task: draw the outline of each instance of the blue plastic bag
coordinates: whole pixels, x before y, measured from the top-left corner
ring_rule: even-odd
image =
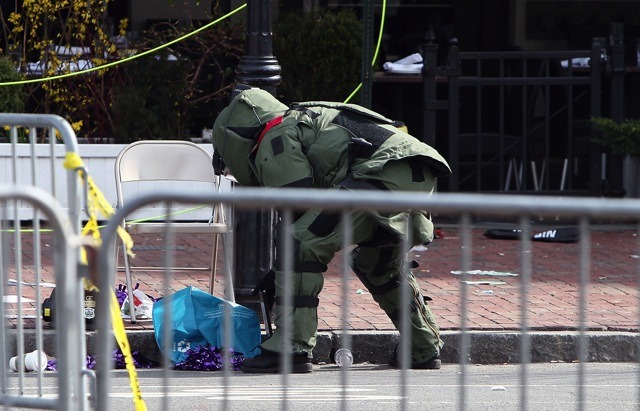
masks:
[[[209,344],[215,347],[222,348],[224,344],[223,326],[225,307],[230,305],[231,309],[232,328],[231,349],[242,354],[246,358],[252,358],[260,353],[258,346],[261,342],[261,333],[259,320],[255,311],[243,306],[214,296],[194,287],[188,287],[175,293],[170,298],[166,297],[156,301],[153,306],[153,316],[154,332],[157,343],[167,357],[175,363],[182,361],[188,357],[187,350]],[[172,329],[173,340],[165,346],[164,341],[164,311],[169,300],[172,318],[172,324],[167,325]]]

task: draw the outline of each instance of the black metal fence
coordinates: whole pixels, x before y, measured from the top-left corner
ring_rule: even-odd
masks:
[[[603,148],[592,141],[594,130],[590,123],[591,117],[605,114],[615,119],[621,119],[624,111],[624,46],[619,41],[608,47],[605,39],[595,38],[589,50],[561,51],[516,51],[462,52],[454,40],[449,46],[447,61],[443,66],[437,63],[438,46],[430,43],[424,44],[423,101],[423,139],[445,152],[454,173],[441,187],[442,191],[483,192],[534,192],[547,193],[562,192],[569,195],[608,195],[622,177],[616,175],[615,164]]]

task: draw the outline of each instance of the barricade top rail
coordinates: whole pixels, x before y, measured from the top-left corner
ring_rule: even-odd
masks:
[[[69,123],[61,116],[44,114],[0,113],[0,127],[9,131],[10,141],[0,164],[4,179],[0,186],[1,216],[4,229],[5,221],[13,230],[4,230],[0,240],[12,247],[0,247],[7,256],[13,251],[13,258],[4,258],[2,268],[3,286],[11,280],[15,282],[16,313],[14,322],[5,322],[5,327],[16,327],[15,354],[22,355],[28,349],[36,348],[48,354],[55,353],[58,366],[57,392],[59,398],[54,401],[49,398],[32,398],[18,387],[17,395],[1,395],[0,401],[4,405],[15,405],[28,408],[38,408],[79,410],[87,408],[85,380],[91,376],[83,366],[86,355],[83,308],[83,278],[77,275],[80,259],[82,211],[88,209],[88,184],[88,172],[79,155],[76,135]],[[65,333],[56,333],[52,342],[45,337],[42,311],[43,285],[44,276],[54,284],[56,290],[55,319],[61,324],[65,324]],[[42,237],[41,221],[47,221],[47,230],[52,231],[53,249]],[[25,338],[25,326],[33,328],[33,344]],[[42,264],[50,258],[55,269],[51,272],[45,271]],[[5,339],[9,334],[0,335],[3,345],[13,350]],[[44,135],[48,141],[44,144],[37,144]],[[24,382],[18,374],[18,386]],[[23,231],[23,221],[30,229]],[[42,392],[41,380],[37,387]]]
[[[384,193],[369,191],[348,192],[343,190],[278,189],[248,188],[238,187],[232,192],[193,194],[177,190],[153,193],[133,199],[114,215],[115,225],[126,215],[137,208],[150,204],[162,202],[197,203],[221,202],[240,208],[254,208],[258,206],[306,209],[319,207],[330,210],[359,209],[374,209],[382,211],[414,209],[446,214],[475,213],[513,217],[524,215],[549,216],[575,216],[623,218],[637,219],[640,214],[640,199],[616,199],[588,197],[554,197],[523,195],[471,194],[440,193],[430,196],[420,193],[402,192]]]
[[[62,201],[63,208],[68,208],[69,214],[68,218],[79,232],[80,228],[80,215],[83,203],[81,181],[78,170],[83,170],[84,174],[89,173],[78,156],[79,148],[75,132],[69,123],[61,116],[45,114],[4,113],[0,113],[0,127],[11,127],[11,141],[8,145],[13,148],[9,157],[3,158],[0,167],[6,174],[5,181],[41,187]],[[17,203],[18,219],[33,219],[31,212],[24,204]],[[18,142],[15,137],[19,128],[27,129],[29,136],[29,142]],[[42,145],[41,151],[36,139],[43,129],[48,137],[48,143]]]
[[[68,223],[68,216],[57,199],[48,191],[36,186],[17,184],[0,184],[0,218],[3,230],[0,234],[0,247],[4,258],[0,266],[1,281],[0,288],[3,294],[16,297],[16,306],[17,314],[14,327],[7,317],[8,307],[4,305],[0,308],[5,324],[0,336],[0,356],[5,360],[12,355],[24,355],[28,346],[46,355],[54,354],[57,361],[57,398],[42,396],[44,385],[42,369],[38,370],[35,381],[25,379],[23,369],[16,370],[18,379],[8,380],[6,362],[0,368],[5,374],[2,381],[4,390],[0,397],[0,403],[5,406],[16,406],[22,408],[78,410],[85,409],[82,361],[84,357],[82,320],[80,316],[80,278],[77,274],[77,257],[81,239]],[[55,303],[56,320],[65,325],[65,332],[56,334],[55,345],[45,342],[42,319],[38,314],[34,318],[34,333],[26,333],[22,320],[28,318],[25,311],[32,307],[39,313],[44,283],[43,279],[42,256],[39,245],[40,239],[39,224],[35,224],[32,234],[22,234],[20,223],[12,216],[10,204],[21,200],[38,212],[37,216],[46,216],[52,233],[51,251],[55,284],[62,303]],[[31,247],[22,240],[28,236],[32,243],[32,250],[24,252]],[[7,225],[14,230],[5,230],[5,222],[11,223],[13,218],[13,225]],[[12,279],[16,290],[8,290]],[[34,261],[22,260],[28,254]],[[9,259],[9,249],[13,254]]]
[[[62,136],[74,136],[74,138],[62,138],[62,139],[67,151],[72,152],[77,152],[78,150],[77,139],[75,139],[75,133],[68,122],[63,118],[57,115],[43,114],[8,113],[0,113],[0,125],[16,127],[20,126],[27,127],[53,127],[60,131]]]

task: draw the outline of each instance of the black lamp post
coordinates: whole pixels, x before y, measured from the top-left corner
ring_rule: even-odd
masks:
[[[235,228],[235,257],[234,292],[237,299],[247,301],[253,289],[261,278],[271,269],[274,256],[274,242],[275,212],[269,208],[264,210],[246,211],[235,210],[234,214]],[[258,87],[274,95],[281,80],[281,68],[273,54],[272,47],[272,33],[271,6],[269,0],[249,0],[247,6],[245,55],[241,59],[236,69],[236,87],[234,95],[242,89],[248,87]]]
[[[269,0],[249,0],[247,6],[245,54],[236,69],[237,83],[260,88],[274,94],[277,87],[281,82],[281,68],[273,54],[272,37],[271,5]]]

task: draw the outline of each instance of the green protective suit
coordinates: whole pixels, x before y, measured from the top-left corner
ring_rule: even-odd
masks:
[[[433,191],[436,177],[451,173],[448,164],[436,150],[395,127],[392,121],[379,114],[358,105],[326,102],[307,102],[284,105],[267,92],[259,89],[249,89],[238,94],[216,119],[213,130],[214,147],[240,185],[258,185],[266,187],[299,187],[334,189],[366,189],[383,191],[419,191],[429,195]],[[379,213],[374,211],[352,212],[353,243],[357,245],[351,253],[351,267],[397,327],[400,323],[399,313],[401,309],[399,275],[404,267],[401,242],[406,236],[406,221],[409,216],[413,244],[428,244],[433,238],[433,225],[427,212],[414,210],[410,213]],[[294,324],[292,345],[294,352],[311,352],[316,343],[317,323],[317,298],[323,286],[323,272],[342,245],[340,218],[336,214],[310,209],[294,221],[292,229],[295,239],[295,258],[292,276],[294,306],[289,308]],[[438,328],[412,274],[406,273],[412,291],[411,312],[411,341],[413,362],[422,362],[438,354],[442,343]],[[276,304],[275,317],[276,332],[261,346],[276,353],[282,351],[283,341],[278,329],[283,319],[283,306]],[[276,267],[276,303],[284,290],[284,273]]]

